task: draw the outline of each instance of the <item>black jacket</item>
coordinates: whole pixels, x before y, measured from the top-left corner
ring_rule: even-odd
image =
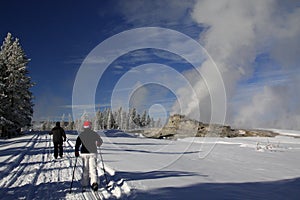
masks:
[[[64,129],[58,126],[56,126],[51,130],[52,131],[48,134],[53,135],[53,142],[56,143],[63,143],[63,141],[66,141],[66,135]]]
[[[97,153],[97,145],[100,146],[103,142],[100,136],[95,132],[90,129],[84,129],[84,131],[80,133],[80,134],[77,138],[75,148],[75,152],[78,152],[79,150],[80,145],[81,147],[81,153]]]

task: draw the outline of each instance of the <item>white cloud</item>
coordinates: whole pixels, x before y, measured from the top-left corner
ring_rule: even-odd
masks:
[[[124,68],[124,67],[120,65],[116,65],[115,64],[114,69],[123,70]]]
[[[300,104],[293,105],[295,103],[291,97],[291,90],[286,86],[265,86],[262,92],[258,92],[254,94],[251,103],[243,106],[235,119],[234,123],[244,127],[248,127],[252,128],[255,127],[276,128],[280,128],[299,129],[300,119]]]
[[[93,104],[87,105],[88,104],[84,105],[64,105],[60,107],[66,108],[70,108],[83,110],[88,109],[97,108],[111,106],[108,104]]]
[[[299,102],[300,91],[297,87],[300,83],[297,69],[299,64],[300,46],[300,27],[298,22],[300,18],[300,9],[298,1],[263,0],[265,1],[255,0],[250,1],[228,0],[217,1],[205,0],[192,1],[120,1],[117,6],[121,8],[125,21],[137,26],[167,26],[173,24],[190,24],[191,17],[200,26],[205,27],[205,31],[199,33],[199,42],[203,45],[217,65],[222,75],[226,88],[226,93],[229,101],[227,122],[242,126],[262,127],[279,126],[283,128],[299,128],[298,121],[300,113],[299,108]],[[180,101],[180,105],[174,103],[173,108],[174,113],[180,110],[193,117],[199,112],[196,108],[200,105],[200,113],[202,121],[209,121],[211,113],[211,93],[218,94],[221,88],[214,84],[211,76],[209,83],[199,76],[196,70],[184,71],[184,76],[189,80],[196,94],[196,98],[192,98],[187,86],[178,86],[175,93]],[[175,42],[176,38],[169,39],[162,42],[171,49],[176,48],[179,43],[183,53],[192,59],[203,55],[195,55],[195,51],[181,41]],[[263,65],[257,65],[257,59],[262,54],[267,55],[270,62]],[[213,64],[203,59],[203,63],[197,70],[207,72]],[[140,57],[142,52],[135,52],[137,62]],[[164,58],[167,54],[161,53],[157,56]],[[135,37],[138,44],[140,38]],[[247,79],[254,81],[247,83]],[[162,77],[162,73],[157,75]],[[274,104],[268,102],[275,102]]]
[[[178,99],[177,94],[177,89],[184,86],[188,84],[188,83],[181,74],[172,68],[165,65],[153,63],[148,63],[132,69],[126,73],[120,78],[113,91],[112,100],[112,105],[116,108],[120,106],[127,108],[129,103],[137,107],[149,107],[152,103],[159,104],[166,106],[165,110],[170,111],[170,101],[173,103]],[[193,94],[189,92],[189,96],[193,96]],[[178,108],[181,109],[180,105]]]
[[[158,25],[162,23],[165,25],[169,24],[170,25],[187,20],[186,16],[188,13],[190,8],[193,6],[194,0],[187,0],[183,1],[179,0],[171,0],[173,1],[165,0],[154,0],[150,1],[146,0],[132,0],[130,1],[120,1],[117,5],[124,16],[127,22],[138,26],[142,25],[143,26],[149,26]]]
[[[299,88],[292,86],[300,84],[299,78],[295,78],[296,71],[295,70],[299,62],[300,36],[300,28],[298,21],[300,18],[300,9],[295,1],[289,1],[285,3],[273,0],[259,1],[245,1],[229,0],[219,1],[199,0],[195,5],[192,14],[193,19],[198,23],[207,27],[206,31],[200,34],[200,41],[204,46],[217,64],[222,74],[224,80],[229,101],[231,101],[234,95],[239,95],[238,87],[240,82],[251,78],[255,75],[254,71],[265,71],[264,77],[267,81],[259,83],[265,85],[263,90],[253,88],[251,100],[239,103],[237,108],[235,104],[229,104],[229,110],[228,121],[243,126],[250,125],[253,127],[265,127],[276,126],[282,128],[299,128],[299,117],[300,113],[299,109]],[[209,93],[205,88],[203,80],[193,80],[193,71],[185,72],[191,79],[197,91],[199,100],[208,99]],[[255,68],[256,60],[258,56],[263,53],[269,55],[273,65],[275,62],[278,66],[268,67],[271,69],[259,69]],[[279,67],[283,74],[276,80],[270,80],[274,71],[266,71],[275,69]],[[194,106],[192,101],[186,97],[187,110],[193,110]],[[180,89],[182,96],[186,95],[184,88]],[[200,108],[205,108],[206,102]],[[203,63],[202,68],[208,63]]]

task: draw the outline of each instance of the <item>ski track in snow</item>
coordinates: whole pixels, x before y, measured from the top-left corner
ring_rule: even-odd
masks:
[[[101,160],[98,156],[99,196],[104,199],[194,199],[299,199],[300,193],[300,173],[299,166],[300,138],[294,138],[280,135],[274,138],[261,138],[257,137],[241,138],[188,138],[176,140],[157,140],[146,138],[136,137],[117,130],[98,131],[104,141],[101,151],[103,155],[105,169],[108,181],[106,182]],[[80,183],[82,171],[82,162],[80,157],[78,158],[72,192],[69,192],[75,161],[74,152],[74,145],[77,133],[67,132],[68,141],[64,143],[64,157],[53,162],[53,144],[49,135],[44,132],[36,132],[38,133],[8,140],[0,140],[0,199],[98,199],[89,188],[83,193]],[[210,150],[205,157],[205,150]]]
[[[0,179],[1,177],[0,187],[1,194],[0,199],[87,199],[97,199],[93,192],[89,191],[82,193],[80,184],[82,169],[81,170],[82,163],[80,158],[78,158],[73,185],[72,193],[69,192],[75,160],[73,147],[75,145],[69,140],[64,143],[64,157],[56,160],[53,159],[53,144],[49,135],[45,133],[37,132],[36,134],[28,135],[18,138],[10,139],[15,141],[8,141],[5,143],[0,145],[0,156],[1,160],[0,171]],[[130,188],[123,179],[119,179],[114,176],[115,171],[107,165],[105,165],[106,171],[109,172],[107,176],[110,181],[111,187],[107,188],[104,178],[104,174],[98,162],[98,171],[100,179],[99,192],[99,196],[103,199],[126,199],[126,197],[130,192]]]

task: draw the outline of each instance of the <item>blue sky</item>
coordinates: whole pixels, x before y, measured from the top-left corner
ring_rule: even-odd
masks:
[[[35,115],[37,118],[61,116],[65,111],[62,106],[71,104],[72,89],[75,76],[81,62],[91,49],[107,37],[115,32],[114,20],[117,25],[123,21],[117,16],[111,16],[109,13],[102,17],[102,11],[106,11],[114,4],[108,5],[94,2],[85,4],[72,1],[25,1],[10,1],[1,4],[1,38],[4,38],[7,32],[11,32],[14,36],[19,38],[24,49],[31,61],[29,65],[30,74],[33,81],[37,84],[32,89],[35,96]]]
[[[139,26],[133,23],[127,22],[124,16],[119,10],[122,9],[122,5],[114,6],[120,2],[116,1],[89,1],[85,3],[73,1],[29,1],[25,2],[21,1],[10,1],[1,4],[1,38],[5,37],[7,32],[11,32],[14,36],[19,38],[24,49],[31,61],[29,65],[30,75],[36,84],[32,89],[35,97],[35,118],[52,118],[60,117],[63,113],[68,114],[72,110],[64,108],[64,105],[71,105],[72,89],[74,80],[78,69],[83,60],[94,47],[107,38],[119,32]],[[106,105],[110,103],[110,97],[114,82],[124,73],[123,67],[118,74],[113,72],[113,69],[107,71],[106,78],[99,87],[97,103],[101,105]],[[136,52],[130,55],[125,55],[112,65],[121,65],[127,68],[127,69],[150,61],[161,60],[158,62],[168,62],[168,59],[160,59],[151,52],[142,59],[137,60],[134,56]],[[157,26],[172,27],[183,30],[180,23],[172,23],[153,20],[151,26]],[[185,32],[191,36],[197,37],[200,27],[195,24],[195,33],[187,31]],[[187,24],[184,26],[190,26],[193,24]]]
[[[18,37],[27,55],[31,60],[29,64],[30,75],[36,84],[32,89],[35,97],[34,119],[58,119],[63,113],[67,115],[72,112],[72,95],[75,78],[80,67],[91,51],[104,41],[119,33],[136,28],[149,27],[159,27],[179,31],[202,45],[219,69],[226,94],[226,114],[224,123],[240,126],[251,127],[272,127],[292,129],[298,129],[300,124],[299,91],[295,86],[300,83],[298,75],[300,29],[297,21],[300,15],[299,2],[295,1],[256,1],[245,3],[228,0],[214,3],[205,0],[193,1],[85,1],[11,1],[1,2],[0,13],[0,38],[4,38],[9,31],[14,37]],[[101,106],[110,106],[112,102],[112,95],[118,82],[137,67],[149,63],[159,63],[172,68],[185,77],[191,85],[197,101],[192,98],[186,85],[179,86],[173,91],[166,86],[160,86],[156,84],[135,85],[136,89],[132,94],[129,104],[148,110],[154,105],[161,105],[169,113],[178,112],[178,100],[180,104],[181,112],[195,118],[200,111],[202,121],[209,121],[214,102],[211,98],[212,93],[222,93],[221,89],[213,85],[214,81],[198,75],[210,68],[212,64],[205,61],[195,68],[180,56],[165,51],[152,49],[138,49],[121,56],[110,65],[102,76],[97,89],[95,103]],[[175,80],[164,73],[156,70],[157,77],[168,79]]]

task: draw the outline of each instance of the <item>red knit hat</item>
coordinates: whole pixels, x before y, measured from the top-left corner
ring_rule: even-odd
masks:
[[[85,121],[83,125],[83,128],[91,128],[91,122],[89,121]]]

